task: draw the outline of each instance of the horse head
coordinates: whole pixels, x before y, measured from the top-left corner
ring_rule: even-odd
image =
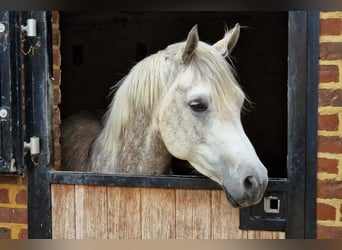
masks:
[[[171,86],[162,99],[157,112],[157,121],[162,139],[167,149],[173,156],[187,161],[199,172],[222,185],[228,200],[233,207],[243,207],[255,204],[260,201],[268,183],[267,171],[257,155],[242,126],[240,114],[246,97],[238,85],[232,68],[226,59],[236,45],[241,27],[237,23],[232,30],[227,31],[223,39],[211,45],[200,41],[196,26],[190,31],[185,42],[170,45],[163,51],[168,70],[167,78]]]

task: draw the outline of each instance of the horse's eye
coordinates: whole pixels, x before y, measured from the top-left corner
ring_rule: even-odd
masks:
[[[208,108],[208,104],[205,102],[201,100],[193,100],[195,101],[191,101],[189,105],[193,111],[198,112],[203,112],[207,110]]]

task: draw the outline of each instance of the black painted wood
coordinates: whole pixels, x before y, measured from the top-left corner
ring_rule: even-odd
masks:
[[[288,71],[289,107],[288,156],[288,211],[287,238],[315,238],[316,218],[316,163],[317,151],[316,147],[317,135],[317,106],[318,62],[319,14],[316,12],[290,12],[289,19],[289,62]]]
[[[59,171],[51,171],[51,183],[58,184],[74,184],[97,185],[117,186],[124,187],[138,187],[161,188],[168,188],[191,189],[203,189],[212,190],[221,189],[220,185],[206,177],[192,176],[161,175],[157,176],[128,175],[122,174],[107,174],[75,172]]]
[[[25,56],[25,80],[26,86],[25,90],[26,102],[26,128],[27,126],[26,140],[33,136],[40,137],[40,154],[36,159],[26,158],[27,167],[28,203],[28,238],[51,238],[51,214],[50,169],[53,164],[53,125],[52,121],[53,115],[53,102],[51,74],[51,69],[49,56],[51,57],[51,32],[51,13],[43,11],[34,11],[27,13],[28,16],[37,20],[37,37],[29,38],[25,46],[39,44],[35,51]],[[27,47],[24,51],[28,51]]]
[[[0,22],[4,30],[0,31],[0,92],[1,96],[0,103],[0,109],[2,113],[0,120],[0,174],[23,175],[23,159],[22,104],[21,69],[21,53],[20,46],[21,42],[20,35],[20,19],[19,12],[11,11],[0,11]]]
[[[319,37],[320,17],[318,11],[309,11],[307,18],[308,27],[307,34],[308,39],[307,42],[307,59],[308,63],[307,76],[308,79],[306,107],[307,112],[306,127],[306,134],[307,138],[306,149],[306,154],[305,195],[305,227],[304,238],[316,238],[317,222],[316,210],[317,188],[317,142],[318,98],[319,67]]]

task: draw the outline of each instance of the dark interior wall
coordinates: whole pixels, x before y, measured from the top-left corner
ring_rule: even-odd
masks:
[[[61,20],[60,24],[61,34],[62,80],[61,88],[62,94],[61,114],[62,118],[83,109],[105,109],[111,100],[110,87],[124,76],[135,63],[144,57],[164,48],[168,45],[185,39],[187,34],[194,24],[198,24],[199,34],[201,40],[212,44],[223,37],[225,24],[231,28],[237,21],[244,27],[241,31],[239,41],[232,54],[239,81],[243,89],[253,102],[253,106],[247,106],[248,110],[241,115],[247,134],[255,147],[258,154],[268,169],[271,177],[286,177],[287,136],[287,12],[281,12],[237,12],[156,12],[152,13],[124,12],[61,12]]]

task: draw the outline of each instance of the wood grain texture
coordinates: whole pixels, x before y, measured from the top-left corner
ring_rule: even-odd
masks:
[[[75,185],[57,185],[51,184],[51,194],[52,216],[52,239],[75,239],[76,235],[75,214]]]
[[[142,239],[141,224],[141,214],[140,210],[141,206],[140,188],[130,188],[112,187],[108,187],[107,191],[108,211],[108,239]]]
[[[286,237],[286,236],[285,232],[267,231],[259,231],[248,230],[248,239],[285,239]]]
[[[106,239],[107,237],[108,226],[107,221],[107,187],[97,186],[75,185],[76,215],[76,239]]]
[[[175,239],[176,235],[176,226],[175,222],[176,208],[175,204],[176,198],[175,189],[144,188],[141,191],[141,203],[142,225],[142,239]]]
[[[175,189],[147,188],[114,187],[98,186],[51,184],[52,198],[52,234],[54,239],[89,239],[93,238],[102,239],[222,239],[282,239],[286,238],[285,232],[239,230],[239,210],[228,205],[223,190],[197,190]]]
[[[212,239],[242,239],[247,238],[247,231],[239,229],[239,209],[233,207],[228,204],[223,191],[219,190],[212,191]]]
[[[176,239],[211,239],[211,191],[207,190],[191,190],[177,189],[176,192]]]

